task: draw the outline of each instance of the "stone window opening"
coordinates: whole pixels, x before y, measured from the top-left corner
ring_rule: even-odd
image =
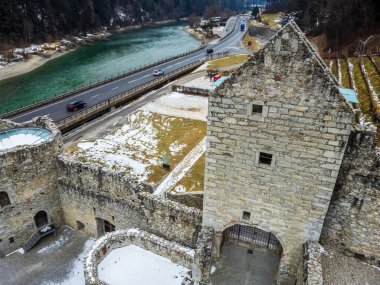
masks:
[[[115,225],[114,225],[106,220],[104,220],[104,230],[107,234],[107,232],[111,232],[115,231]]]
[[[252,104],[251,115],[261,116],[263,112],[263,105],[256,104]]]
[[[243,212],[242,219],[245,220],[250,220],[251,214],[250,212],[244,211]]]
[[[270,165],[272,164],[272,160],[273,154],[266,153],[262,152],[260,152],[259,157],[259,163],[261,164]]]
[[[351,205],[351,208],[355,208],[359,210],[361,210],[361,209],[363,205],[364,199],[360,198],[362,199],[356,197],[355,196]]]
[[[82,222],[77,220],[76,222],[77,226],[77,229],[80,230],[85,228],[85,226]]]
[[[0,207],[4,207],[12,204],[11,203],[9,196],[7,192],[2,191],[1,193],[0,191]]]
[[[14,237],[10,237],[9,239],[9,243],[14,243]]]

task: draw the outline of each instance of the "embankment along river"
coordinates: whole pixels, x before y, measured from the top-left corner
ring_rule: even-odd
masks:
[[[116,34],[107,40],[99,41],[92,45],[83,46],[72,52],[50,61],[31,72],[12,78],[0,81],[0,114],[4,113],[46,98],[50,98],[58,94],[104,79],[139,67],[167,57],[192,50],[198,47],[201,43],[183,31],[184,22],[139,29]]]

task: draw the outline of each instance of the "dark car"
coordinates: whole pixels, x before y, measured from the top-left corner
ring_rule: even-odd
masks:
[[[208,50],[207,48],[207,53],[210,54],[214,52],[215,51],[211,48],[209,48]]]
[[[87,105],[85,102],[81,101],[71,101],[73,102],[69,102],[66,107],[67,107],[68,112],[69,111],[73,111],[83,108]]]

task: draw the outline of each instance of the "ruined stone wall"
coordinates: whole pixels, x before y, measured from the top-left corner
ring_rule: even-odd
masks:
[[[107,284],[98,278],[98,265],[112,250],[131,245],[135,245],[169,259],[173,262],[191,270],[192,270],[194,262],[195,250],[164,239],[150,233],[135,229],[126,229],[110,233],[100,238],[91,249],[85,257],[85,285],[94,285]],[[151,283],[155,283],[153,279]]]
[[[364,131],[356,130],[351,134],[333,196],[325,222],[321,239],[322,244],[330,245],[339,248],[347,253],[353,254],[357,257],[364,258],[378,265],[380,264],[380,155],[380,150],[376,146],[376,131]]]
[[[190,247],[195,247],[197,236],[201,228],[201,211],[151,194],[145,190],[145,186],[128,180],[129,178],[110,172],[86,166],[78,162],[74,162],[61,155],[59,164],[60,172],[59,188],[65,220],[68,225],[77,228],[77,221],[84,225],[84,231],[94,236],[98,236],[102,234],[96,219],[106,220],[115,225],[116,229],[138,228]]]
[[[203,225],[213,227],[216,232],[216,250],[220,245],[223,230],[237,223],[253,226],[275,234],[281,243],[283,248],[279,279],[281,283],[289,276],[294,278],[303,243],[309,240],[314,241],[319,240],[324,221],[352,125],[353,110],[336,88],[337,83],[318,55],[314,52],[302,33],[293,23],[289,23],[258,52],[254,55],[210,96],[209,103],[206,161],[205,193],[203,209]],[[271,155],[271,160],[262,159],[262,154]]]
[[[315,242],[308,242],[304,244],[302,257],[299,264],[296,281],[295,285],[323,285],[322,264],[321,265],[322,259],[321,254],[323,250],[319,244]]]
[[[37,145],[20,146],[0,152],[0,192],[5,191],[8,195],[12,204],[1,208],[0,206],[0,256],[8,253],[23,246],[24,243],[37,229],[34,219],[35,214],[41,210],[47,212],[49,220],[57,226],[62,225],[62,215],[59,194],[57,190],[57,172],[56,165],[57,153],[61,151],[62,144],[59,130],[55,126],[48,118],[43,117],[23,124],[17,124],[10,121],[0,120],[0,130],[23,127],[38,127],[47,129],[51,131],[52,135],[50,139]]]

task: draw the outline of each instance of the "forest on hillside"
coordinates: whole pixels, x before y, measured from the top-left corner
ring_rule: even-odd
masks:
[[[266,0],[267,12],[285,12],[302,11],[301,17],[297,20],[302,29],[310,35],[326,34],[329,46],[337,48],[342,47],[360,38],[364,38],[374,34],[380,33],[380,0]]]
[[[32,42],[47,41],[52,40],[64,35],[69,34],[92,31],[101,27],[110,27],[134,25],[153,21],[173,19],[189,16],[190,14],[203,15],[206,8],[214,5],[221,9],[234,10],[238,10],[244,7],[245,0],[41,0],[37,1],[33,0],[2,0],[0,3],[0,42],[4,50],[4,45],[27,44]]]

